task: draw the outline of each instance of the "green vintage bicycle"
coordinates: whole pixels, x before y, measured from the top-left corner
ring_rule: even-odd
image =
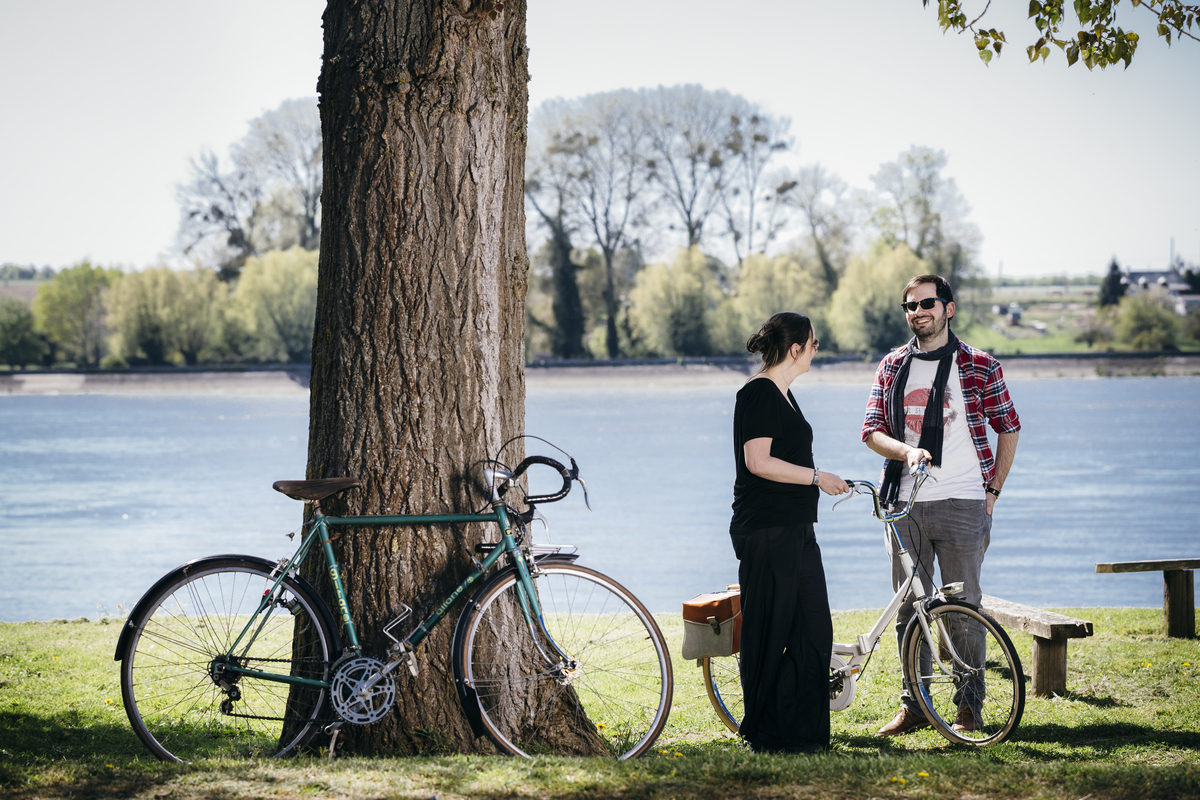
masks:
[[[371,725],[389,714],[407,674],[418,674],[417,647],[461,599],[467,598],[453,637],[452,665],[459,698],[476,735],[489,737],[500,752],[527,757],[540,753],[608,754],[624,760],[649,750],[667,721],[674,686],[667,645],[653,617],[633,594],[611,578],[578,564],[573,548],[531,544],[530,525],[542,516],[535,506],[564,499],[576,481],[586,490],[573,457],[570,469],[552,458],[534,455],[510,469],[494,460],[483,471],[490,495],[487,513],[336,517],[322,513],[321,501],[360,484],[349,478],[276,482],[274,489],[313,506],[295,553],[275,561],[244,555],[218,555],[189,562],[161,578],[132,609],[116,647],[125,710],[136,734],[159,759],[177,761],[230,756],[282,756],[298,751],[318,732],[329,734],[331,755],[342,725]],[[330,530],[343,526],[407,526],[488,522],[499,532],[495,541],[478,546],[473,570],[427,618],[400,635],[413,612],[408,608],[382,629],[392,643],[381,659],[364,654],[350,613],[344,579],[331,546]],[[339,605],[335,615],[299,571],[319,548]],[[552,467],[563,480],[561,488],[547,495],[524,495],[517,480],[533,465]],[[520,493],[525,509],[519,511],[506,499]]]

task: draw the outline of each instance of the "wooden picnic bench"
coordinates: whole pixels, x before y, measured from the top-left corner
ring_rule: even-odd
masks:
[[[1196,638],[1193,570],[1200,569],[1200,558],[1183,558],[1122,562],[1096,563],[1096,573],[1122,573],[1162,571],[1164,580],[1163,606],[1164,610],[1164,625],[1166,636],[1174,638]]]
[[[1027,666],[1032,678],[1031,692],[1036,696],[1064,695],[1066,691],[1067,651],[1067,639],[1093,636],[1093,623],[983,594],[981,608],[1005,628],[1030,633],[1033,637],[1032,665]]]

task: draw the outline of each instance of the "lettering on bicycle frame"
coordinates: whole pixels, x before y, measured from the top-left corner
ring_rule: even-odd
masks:
[[[454,603],[461,594],[463,590],[463,586],[460,586],[445,600],[435,613],[435,616],[439,616],[445,613]]]
[[[349,623],[351,620],[347,601],[340,585],[337,565],[331,565],[329,568],[329,574],[337,590],[338,598],[338,604],[341,614],[343,623]]]

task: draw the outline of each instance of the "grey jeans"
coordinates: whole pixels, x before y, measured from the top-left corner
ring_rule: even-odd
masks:
[[[918,570],[918,574],[927,591],[961,580],[965,588],[960,597],[968,603],[979,605],[982,595],[979,580],[983,559],[990,542],[991,516],[986,514],[985,500],[948,499],[916,503],[912,513],[897,523],[898,531]],[[956,651],[966,654],[972,664],[981,664],[984,657],[984,630],[952,631],[951,635]],[[897,590],[907,577],[896,553],[896,546],[889,532],[886,539],[887,550],[891,559],[893,591]],[[913,613],[912,594],[899,610],[895,629],[898,649],[902,648],[904,632]],[[903,685],[900,699],[915,712],[918,708],[908,686]],[[982,701],[982,687],[978,687],[979,695],[970,697],[968,703],[977,709]],[[935,557],[940,571],[939,581],[933,581]],[[905,504],[901,503],[897,507],[902,510]],[[899,652],[902,661],[905,653]]]

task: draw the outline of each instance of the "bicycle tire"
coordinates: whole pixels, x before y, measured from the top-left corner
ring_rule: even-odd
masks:
[[[500,573],[483,586],[469,601],[455,658],[456,674],[469,716],[475,713],[482,730],[502,752],[526,758],[538,754],[608,755],[621,759],[637,757],[650,748],[666,724],[673,692],[673,674],[667,645],[652,615],[626,588],[599,572],[569,563],[542,563],[533,578],[542,613],[542,624],[527,625],[519,608],[518,577],[513,569]],[[546,635],[573,663],[558,659],[552,664],[540,655],[540,650],[558,656]]]
[[[934,728],[950,742],[975,746],[985,746],[1003,741],[1015,730],[1023,714],[1025,698],[1024,677],[1019,658],[1006,632],[989,615],[967,604],[948,602],[930,608],[930,633],[939,652],[940,660],[934,660],[916,614],[910,621],[905,632],[905,661],[908,676],[918,676],[909,685],[919,705]],[[956,730],[955,725],[960,709],[974,709],[976,717],[967,728]],[[974,667],[969,651],[968,635],[976,637],[975,652],[982,655],[982,667]],[[979,678],[970,680],[972,672]]]
[[[731,732],[736,733],[740,730],[740,721],[744,714],[743,692],[740,680],[740,653],[725,657],[705,657],[698,660],[702,669],[707,695],[719,719]],[[855,692],[854,676],[851,676],[835,689],[831,682],[830,693],[831,712],[844,710],[853,700]],[[837,654],[831,654],[831,681],[835,670],[845,667],[846,661]]]
[[[158,759],[170,761],[190,761],[210,757],[284,756],[302,746],[314,732],[327,696],[327,689],[298,690],[292,698],[289,684],[242,676],[222,678],[232,688],[224,689],[217,684],[216,670],[272,583],[270,562],[250,557],[229,556],[204,559],[185,565],[158,582],[132,612],[119,658],[123,702],[134,732]],[[278,601],[271,607],[258,634],[235,656],[242,667],[327,680],[339,640],[327,607],[306,584],[286,576]]]
[[[722,723],[733,733],[738,733],[744,710],[742,686],[740,680],[740,653],[725,657],[705,657],[700,660],[706,690],[709,700]]]

